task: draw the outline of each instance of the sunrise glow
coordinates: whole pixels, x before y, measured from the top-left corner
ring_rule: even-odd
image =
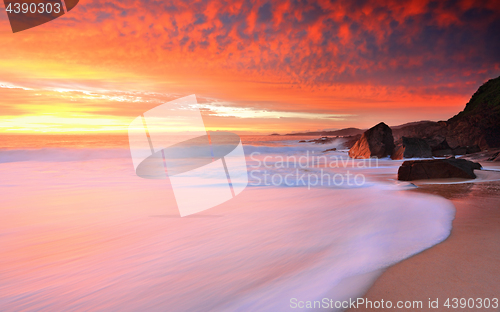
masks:
[[[139,1],[121,1],[117,2],[83,1],[67,15],[36,28],[14,34],[10,33],[6,14],[0,14],[1,41],[0,84],[2,124],[0,132],[48,133],[75,132],[123,132],[135,116],[165,101],[190,94],[196,94],[213,127],[241,132],[269,133],[341,128],[351,126],[366,128],[383,119],[392,125],[423,119],[437,120],[447,119],[460,111],[478,85],[500,70],[498,41],[494,40],[500,14],[493,1],[478,7],[473,1],[460,1],[452,7],[425,1],[389,1],[382,7],[370,1],[359,7],[348,1],[320,1],[315,4],[259,1],[234,3],[169,1],[161,4],[162,10]]]

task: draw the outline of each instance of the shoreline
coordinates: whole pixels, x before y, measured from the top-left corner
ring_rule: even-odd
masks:
[[[481,310],[494,311],[498,309],[459,308],[455,309],[443,306],[447,299],[458,298],[473,299],[482,298],[500,298],[500,214],[500,182],[491,182],[443,185],[424,185],[410,192],[428,193],[442,196],[452,201],[456,208],[456,213],[451,234],[447,239],[433,247],[400,262],[386,269],[382,274],[362,297],[373,302],[382,300],[394,303],[398,301],[423,301],[422,309],[405,308],[400,310],[409,311],[443,311],[448,310],[473,311]],[[364,306],[346,311],[389,311],[395,308],[375,309]],[[439,308],[428,308],[429,300],[434,301],[438,299]]]

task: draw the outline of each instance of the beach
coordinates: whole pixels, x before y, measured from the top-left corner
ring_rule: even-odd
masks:
[[[135,174],[125,140],[105,138],[48,138],[31,141],[11,140],[9,148],[0,150],[1,196],[0,242],[4,250],[0,265],[0,303],[3,311],[108,311],[112,310],[129,311],[312,311],[305,305],[323,302],[325,297],[336,302],[365,297],[371,300],[422,300],[442,296],[492,296],[498,292],[498,233],[499,229],[498,194],[500,171],[476,171],[478,178],[472,183],[463,180],[402,182],[395,180],[400,161],[381,159],[375,162],[349,159],[339,139],[328,144],[298,143],[295,138],[243,137],[249,181],[246,190],[231,200],[202,212],[181,219],[169,180],[142,179]],[[343,311],[333,304],[317,310]],[[81,141],[92,142],[92,147],[74,145]]]
[[[459,311],[500,311],[500,0],[426,0],[298,1],[294,0],[154,1],[43,0],[27,2],[4,0],[5,11],[0,14],[0,277],[0,312],[160,312]]]
[[[456,206],[456,214],[451,233],[447,239],[433,247],[388,268],[377,280],[363,297],[372,301],[389,300],[393,302],[402,301],[423,301],[423,309],[408,308],[404,311],[439,311],[454,310],[444,306],[447,299],[453,304],[452,298],[460,299],[479,298],[498,298],[500,293],[500,219],[500,182],[495,182],[434,185],[423,186],[411,192],[436,194],[448,199]],[[464,311],[496,311],[499,309],[488,308],[461,308],[459,303],[457,310]],[[428,308],[429,299],[434,302],[438,298],[439,308]],[[374,310],[364,306],[348,311],[369,311]],[[375,309],[379,311],[392,309]]]

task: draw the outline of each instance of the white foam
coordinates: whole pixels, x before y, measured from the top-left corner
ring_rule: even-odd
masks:
[[[52,148],[30,149],[0,149],[0,163],[23,162],[27,161],[44,162],[56,162],[79,161],[85,161],[95,159],[105,159],[130,158],[130,150],[122,148],[107,149],[103,148],[89,149],[91,148]]]

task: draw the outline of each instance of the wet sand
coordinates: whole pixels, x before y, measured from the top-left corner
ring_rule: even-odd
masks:
[[[452,305],[452,298],[484,298],[500,298],[500,182],[483,182],[479,183],[453,184],[449,185],[422,185],[413,191],[440,195],[452,201],[456,208],[456,214],[451,234],[447,240],[406,260],[388,268],[374,284],[363,297],[371,301],[390,300],[394,305],[398,301],[411,301],[420,300],[424,303],[422,309],[416,308],[400,309],[406,311],[500,311],[500,307],[487,309],[478,307],[470,308],[448,308],[443,305],[449,297]],[[398,309],[368,308],[364,306],[347,311],[369,311],[400,310]],[[438,299],[439,308],[429,308],[429,298],[432,302]]]

